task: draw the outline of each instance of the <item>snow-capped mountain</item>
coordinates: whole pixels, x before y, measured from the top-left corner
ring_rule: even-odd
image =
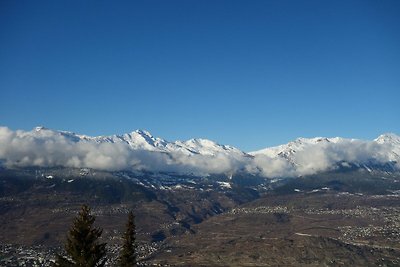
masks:
[[[294,164],[295,164],[295,156],[297,152],[307,149],[307,147],[314,146],[326,145],[328,143],[339,143],[345,139],[338,137],[333,138],[319,137],[313,138],[299,138],[286,144],[268,148],[263,149],[258,151],[248,153],[254,156],[260,155],[264,155],[269,157],[274,158],[280,157],[285,159]]]
[[[392,148],[388,155],[390,160],[400,162],[400,136],[396,135],[392,133],[389,133],[381,135],[373,141],[377,142],[379,144],[386,145],[390,146]]]
[[[126,144],[134,150],[142,150],[156,152],[174,153],[178,152],[187,155],[200,155],[215,156],[219,154],[223,154],[227,155],[231,154],[235,154],[243,156],[247,155],[247,154],[238,149],[231,146],[217,144],[217,143],[207,139],[192,139],[185,141],[178,141],[170,142],[160,138],[152,136],[148,131],[142,130],[138,130],[122,135],[100,136],[93,137],[85,135],[81,135],[66,131],[56,131],[43,127],[36,127],[33,131],[24,133],[28,136],[35,137],[44,137],[54,135],[60,135],[74,142],[94,142],[99,144],[103,143]]]
[[[373,141],[367,141],[356,139],[348,139],[339,137],[329,138],[324,137],[308,138],[299,138],[287,144],[248,153],[256,157],[268,157],[274,159],[282,159],[291,164],[296,173],[301,174],[311,174],[320,171],[337,168],[338,166],[345,167],[356,166],[370,170],[384,164],[386,169],[389,163],[395,169],[400,167],[400,137],[391,133],[381,135]]]
[[[88,168],[113,171],[118,170],[143,170],[155,172],[170,172],[203,175],[218,173],[230,174],[237,172],[246,172],[267,177],[291,177],[335,169],[339,167],[347,168],[351,167],[364,168],[371,171],[384,166],[385,170],[394,171],[400,170],[400,137],[394,134],[385,134],[372,141],[367,141],[356,139],[318,137],[314,138],[299,138],[287,144],[246,153],[232,146],[222,145],[207,139],[192,139],[185,141],[169,141],[153,136],[148,131],[138,130],[125,134],[93,137],[66,131],[57,131],[41,127],[37,127],[31,131],[13,131],[5,127],[0,127],[0,164],[6,167],[25,167],[30,166],[53,167],[57,166],[79,168]]]

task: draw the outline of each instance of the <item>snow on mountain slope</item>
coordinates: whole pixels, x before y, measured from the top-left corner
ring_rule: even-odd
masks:
[[[400,145],[400,136],[397,135],[393,133],[386,133],[381,135],[373,141],[375,141],[380,144],[385,143],[389,143],[393,144]]]
[[[221,145],[207,139],[193,139],[186,141],[179,141],[171,142],[152,136],[148,131],[138,130],[124,135],[101,136],[93,137],[65,131],[57,131],[41,127],[37,127],[31,131],[13,131],[5,127],[0,127],[0,163],[9,167],[15,166],[20,167],[35,166],[52,167],[59,166],[79,168],[84,167],[105,170],[122,170],[127,169],[184,173],[190,173],[204,175],[211,173],[232,173],[244,168],[248,161],[249,155],[233,147]]]
[[[355,139],[347,139],[338,137],[332,138],[319,137],[307,139],[308,138],[299,138],[287,144],[248,153],[256,158],[261,158],[266,157],[272,159],[283,159],[292,166],[287,168],[289,173],[295,173],[299,175],[311,174],[320,171],[328,170],[336,168],[340,165],[344,167],[349,166],[352,164],[371,170],[375,165],[390,163],[394,164],[400,169],[400,155],[400,137],[394,134],[385,134],[372,141],[366,141]]]
[[[168,151],[166,148],[168,142],[160,138],[156,138],[152,136],[149,132],[141,130],[136,130],[136,131],[129,133],[121,135],[104,136],[94,137],[90,140],[100,143],[108,142],[113,143],[125,143],[129,145],[132,149],[141,150],[156,151],[160,152],[164,151]]]
[[[295,158],[296,153],[304,151],[313,146],[317,147],[324,147],[330,144],[336,144],[340,143],[344,141],[349,141],[351,142],[356,140],[352,139],[346,139],[338,137],[333,138],[319,137],[313,138],[299,138],[286,144],[268,148],[263,149],[258,151],[250,152],[249,154],[254,156],[258,156],[262,155],[274,158],[280,157],[285,159],[291,163],[297,165]]]
[[[389,146],[391,149],[391,151],[389,151],[389,160],[394,161],[400,162],[400,136],[396,135],[392,133],[389,133],[381,135],[373,141],[377,143],[383,145]]]
[[[204,155],[215,156],[219,154],[235,154],[243,156],[247,154],[238,149],[230,146],[218,144],[210,140],[204,139],[192,139],[185,141],[180,141],[170,142],[160,138],[152,136],[148,131],[142,130],[137,130],[123,135],[101,136],[92,137],[85,135],[79,135],[72,132],[62,131],[56,131],[42,127],[37,127],[31,132],[24,132],[24,136],[39,137],[43,137],[55,135],[60,135],[74,142],[85,141],[83,142],[108,143],[124,143],[129,145],[133,150],[144,150],[148,151],[172,153],[176,152],[183,153],[187,155],[195,154]]]
[[[214,156],[221,153],[227,155],[231,154],[235,154],[243,156],[247,155],[246,154],[238,149],[230,146],[224,145],[220,145],[212,141],[205,139],[190,139],[190,140],[182,142],[183,141],[178,141],[174,142],[174,144],[180,147],[182,147],[193,153],[195,153],[203,155],[209,155]]]
[[[238,171],[270,177],[289,177],[310,174],[342,167],[355,166],[372,170],[381,166],[392,166],[393,170],[400,170],[400,137],[394,134],[385,134],[372,141],[366,141],[355,139],[317,137],[313,138],[299,138],[287,144],[247,153],[229,145],[221,145],[206,139],[194,139],[170,142],[160,138],[154,137],[147,131],[139,130],[121,135],[101,136],[93,137],[85,135],[80,135],[66,131],[57,131],[41,127],[37,127],[31,131],[13,131],[5,127],[0,127],[0,164],[6,167],[19,167],[36,166],[51,167],[60,166],[78,168],[90,168],[104,170],[145,170],[155,172],[166,172],[189,173],[204,175],[215,173],[224,173],[230,175]]]
[[[185,141],[181,141],[169,142],[163,139],[154,137],[147,131],[141,130],[137,130],[128,134],[108,136],[92,137],[91,138],[86,136],[82,139],[89,141],[92,140],[98,143],[108,142],[111,143],[118,143],[123,142],[128,144],[132,149],[139,150],[144,150],[158,152],[174,153],[178,152],[186,155],[190,155],[194,154],[214,156],[221,154],[225,154],[227,155],[232,153],[240,155],[244,155],[245,153],[233,147],[218,144],[210,140],[204,139],[192,139]]]

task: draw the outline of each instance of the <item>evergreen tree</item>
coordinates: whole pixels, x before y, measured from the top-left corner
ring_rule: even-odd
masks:
[[[119,266],[122,267],[130,267],[137,266],[136,239],[136,232],[134,220],[134,216],[132,211],[130,211],[128,215],[128,221],[126,225],[126,230],[123,236],[123,244],[122,249],[120,253],[119,260]]]
[[[64,257],[57,255],[55,266],[66,267],[99,267],[104,266],[107,259],[105,258],[106,254],[105,243],[99,243],[98,240],[102,233],[102,229],[92,227],[95,220],[94,216],[90,215],[90,207],[83,205],[78,215],[75,219],[67,237],[67,242],[65,246],[65,249],[68,256]]]

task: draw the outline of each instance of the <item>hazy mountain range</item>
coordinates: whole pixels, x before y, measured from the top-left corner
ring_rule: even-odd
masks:
[[[11,130],[6,127],[0,127],[0,162],[3,167],[8,168],[37,166],[42,167],[57,167],[88,168],[111,171],[126,170],[162,172],[202,175],[221,173],[229,175],[239,172],[245,172],[269,178],[280,177],[294,177],[343,168],[361,168],[371,171],[378,169],[393,172],[400,171],[400,136],[391,133],[382,135],[371,141],[355,139],[317,137],[313,138],[299,138],[286,144],[247,153],[228,145],[221,145],[206,139],[192,139],[185,141],[168,141],[152,136],[148,131],[138,130],[123,135],[101,136],[93,137],[70,132],[53,130],[42,127],[37,127],[31,131]]]

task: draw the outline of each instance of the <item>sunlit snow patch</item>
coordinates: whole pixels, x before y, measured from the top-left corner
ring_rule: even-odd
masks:
[[[230,183],[226,182],[217,182],[220,186],[224,188],[228,188],[231,189],[232,187]]]

